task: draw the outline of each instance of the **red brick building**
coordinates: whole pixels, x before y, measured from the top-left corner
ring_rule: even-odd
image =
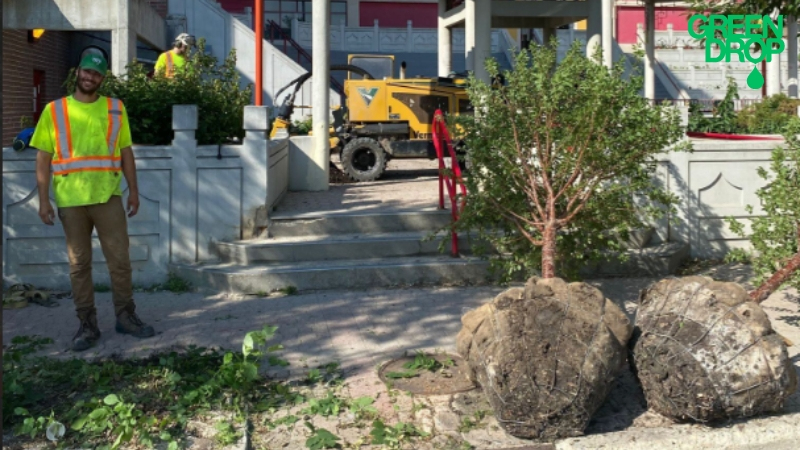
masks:
[[[3,81],[2,92],[3,114],[2,147],[11,146],[13,138],[24,128],[21,124],[22,117],[34,123],[47,103],[67,94],[63,85],[71,67],[75,65],[76,46],[83,47],[87,39],[86,33],[62,31],[47,31],[38,39],[34,39],[31,30],[4,29],[2,37],[2,67]],[[148,0],[152,8],[158,12],[161,17],[166,17],[168,0]]]
[[[35,122],[46,104],[64,95],[65,91],[62,85],[69,71],[68,57],[70,48],[69,32],[57,31],[47,32],[34,42],[29,37],[29,32],[25,30],[3,30],[3,55],[2,59],[3,89],[3,123],[2,142],[3,146],[10,146],[13,138],[22,128],[20,119],[25,118]]]

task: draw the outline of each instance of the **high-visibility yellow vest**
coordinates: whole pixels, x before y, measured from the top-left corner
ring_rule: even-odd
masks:
[[[121,172],[121,154],[117,146],[122,125],[122,101],[112,98],[107,98],[108,116],[108,128],[106,136],[106,140],[108,151],[107,155],[100,156],[96,155],[82,155],[80,149],[73,148],[66,96],[51,103],[51,117],[55,134],[55,150],[51,163],[53,175],[65,175],[75,172],[102,171],[111,172]]]
[[[186,63],[185,57],[175,54],[174,50],[170,50],[161,54],[158,59],[155,66],[155,71],[158,72],[163,71],[164,76],[168,78],[173,78],[178,70],[183,68]]]

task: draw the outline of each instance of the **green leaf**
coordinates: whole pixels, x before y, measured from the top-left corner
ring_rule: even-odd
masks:
[[[251,332],[246,335],[243,342],[242,351],[245,357],[249,356],[253,349],[254,345],[253,337]]]
[[[89,414],[89,418],[94,421],[96,421],[99,419],[105,418],[107,416],[108,412],[105,407],[99,407],[94,410]]]
[[[121,402],[120,401],[116,394],[108,394],[104,399],[104,403],[107,405],[112,406],[117,404]]]
[[[76,431],[80,431],[85,425],[87,421],[88,417],[87,415],[82,415],[82,416],[78,418],[74,423],[73,421],[71,428]]]
[[[249,363],[248,363],[243,366],[245,377],[248,380],[254,380],[258,378],[258,373],[257,366],[253,364]]]

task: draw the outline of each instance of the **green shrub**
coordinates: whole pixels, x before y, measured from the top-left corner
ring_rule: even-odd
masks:
[[[690,103],[688,131],[693,132],[736,133],[741,133],[743,132],[737,122],[737,115],[735,111],[734,99],[739,99],[738,88],[734,79],[729,77],[729,82],[724,100],[715,102],[711,118],[707,118],[703,114],[699,103]]]
[[[766,182],[765,186],[756,192],[764,214],[751,218],[750,231],[746,228],[745,223],[729,216],[726,220],[733,232],[744,238],[750,238],[754,251],[752,256],[740,251],[733,253],[730,259],[752,259],[755,274],[754,285],[759,286],[785,265],[787,261],[800,251],[800,181],[800,141],[796,138],[800,130],[800,119],[795,118],[788,123],[783,133],[788,145],[776,147],[773,151],[769,169],[760,166],[757,171],[758,176]],[[800,271],[787,280],[787,284],[800,289]],[[746,210],[751,216],[754,211],[753,205],[747,205]]]
[[[243,111],[245,106],[251,103],[252,84],[243,89],[239,85],[240,78],[236,68],[235,50],[232,50],[222,65],[218,65],[217,59],[205,53],[205,40],[199,39],[197,51],[191,54],[187,61],[186,70],[169,79],[159,75],[149,78],[145,66],[135,62],[128,65],[126,77],[119,77],[109,74],[100,89],[99,94],[122,99],[128,112],[133,142],[142,145],[167,145],[173,140],[172,119],[172,106],[178,104],[194,104],[198,106],[198,128],[196,136],[199,145],[229,143],[235,138],[241,139],[244,135],[243,126]],[[75,84],[74,70],[66,81],[68,92],[74,92]]]
[[[743,109],[737,113],[734,107],[733,99],[739,99],[738,88],[734,80],[730,77],[725,99],[715,102],[712,117],[705,117],[699,103],[690,104],[688,132],[705,132],[743,134],[782,134],[792,118],[797,116],[797,109],[800,104],[800,100],[790,98],[784,94],[773,95]]]
[[[301,121],[296,120],[290,128],[290,134],[295,135],[308,135],[312,128],[312,117],[308,117]]]
[[[605,249],[620,250],[620,244],[611,231],[628,238],[628,231],[641,227],[652,217],[664,214],[676,200],[660,186],[653,183],[657,155],[666,150],[685,149],[687,144],[680,141],[684,133],[677,110],[663,105],[652,106],[639,93],[643,79],[637,75],[627,82],[622,75],[624,67],[620,62],[610,70],[586,56],[575,43],[557,65],[555,50],[537,45],[518,53],[514,70],[503,72],[507,84],[491,86],[471,77],[468,90],[469,100],[475,107],[476,115],[462,115],[451,118],[452,129],[461,129],[473,170],[465,180],[469,194],[456,227],[466,232],[477,232],[480,242],[489,242],[498,251],[491,264],[506,279],[541,268],[543,278],[558,276],[574,278],[587,259],[596,260],[610,257]],[[490,77],[495,78],[500,73],[496,61],[488,60],[487,67]],[[476,242],[474,248],[478,254],[487,249]]]
[[[786,128],[792,118],[797,117],[797,109],[800,104],[800,100],[790,98],[784,94],[778,94],[764,99],[760,102],[749,106],[740,111],[737,116],[737,124],[740,129],[747,133],[756,134],[781,134]]]

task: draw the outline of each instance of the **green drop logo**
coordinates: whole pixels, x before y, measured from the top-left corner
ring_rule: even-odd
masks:
[[[754,89],[760,89],[764,84],[764,78],[761,72],[760,72],[755,65],[753,69],[747,78],[747,84],[749,88]]]

